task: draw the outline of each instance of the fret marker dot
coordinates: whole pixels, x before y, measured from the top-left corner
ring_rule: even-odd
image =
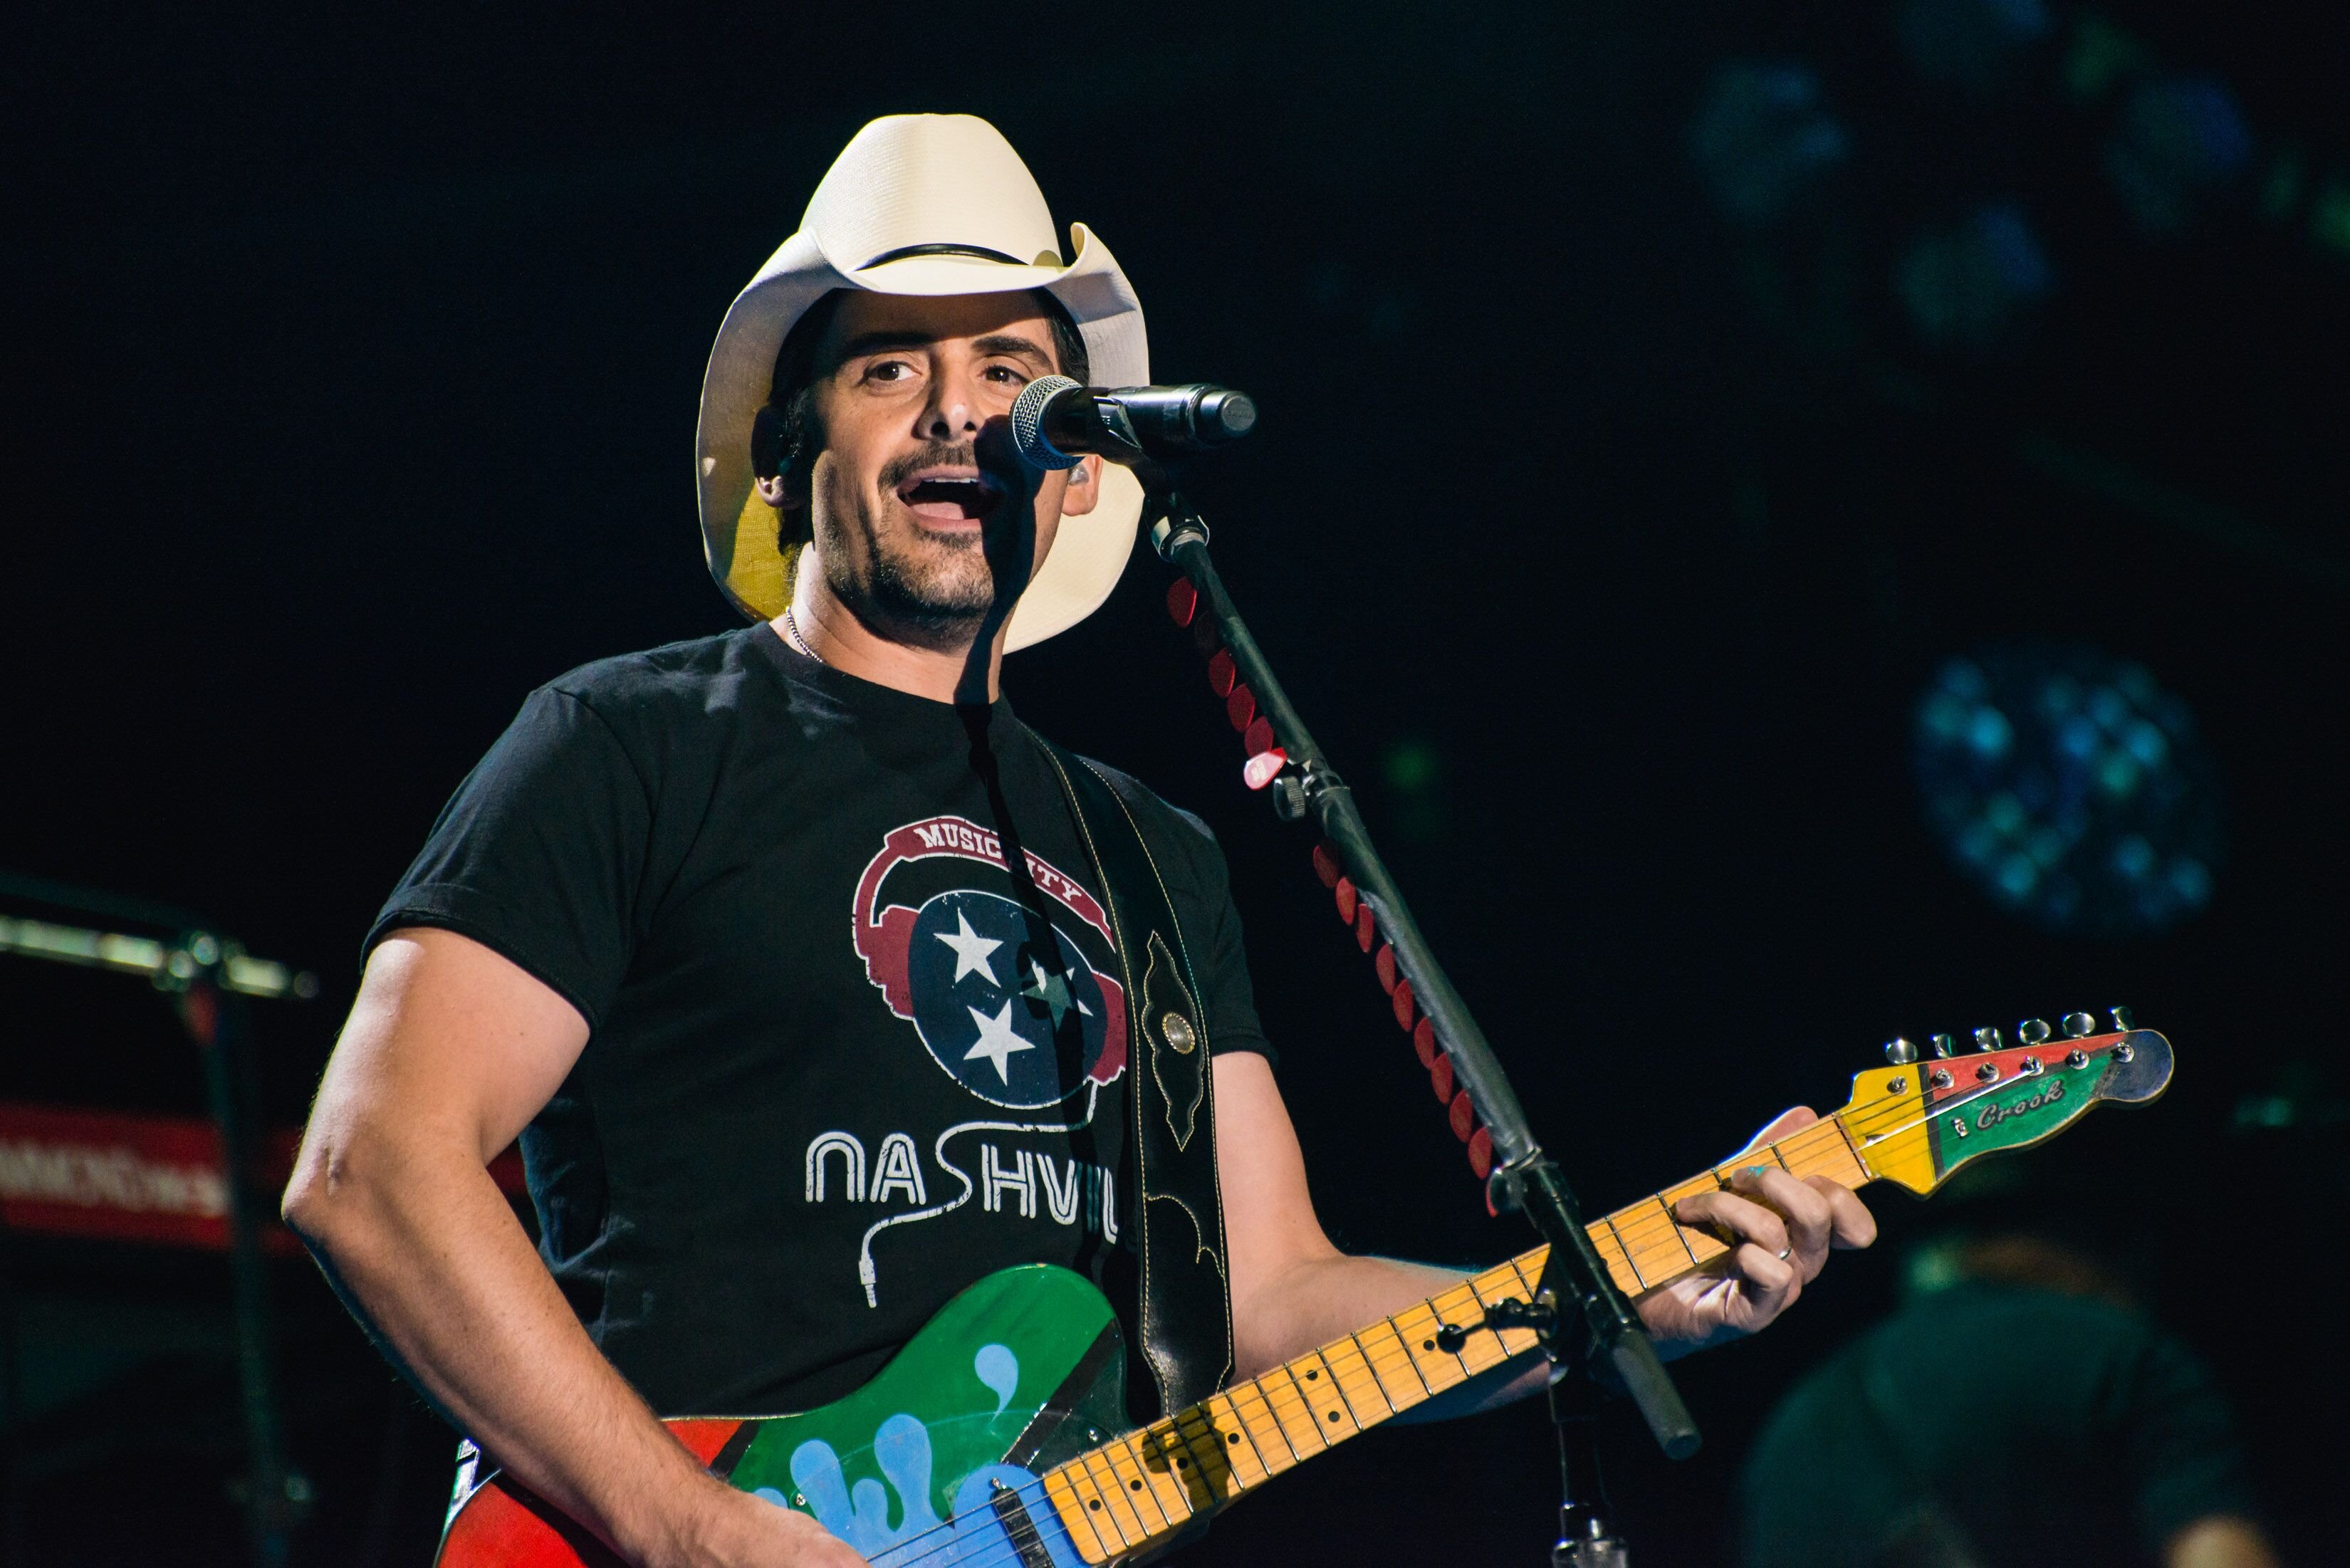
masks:
[[[1311,1381],[1318,1378],[1318,1371],[1314,1370],[1310,1370],[1306,1375],[1307,1380]]]
[[[1089,1508],[1094,1511],[1099,1511],[1103,1505],[1097,1498],[1089,1501]]]
[[[1423,1341],[1423,1351],[1433,1351],[1435,1348],[1435,1342],[1431,1339]]]
[[[1130,1490],[1137,1491],[1142,1490],[1143,1482],[1138,1479],[1129,1482]]]
[[[1237,1446],[1240,1441],[1240,1434],[1235,1432],[1226,1434],[1228,1445]]]
[[[1183,1456],[1177,1456],[1173,1461],[1177,1469],[1184,1468],[1188,1462],[1187,1458]]]
[[[1327,1419],[1334,1424],[1339,1420],[1339,1413],[1334,1410],[1328,1413]]]

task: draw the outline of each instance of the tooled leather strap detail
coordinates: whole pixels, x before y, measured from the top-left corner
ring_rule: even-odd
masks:
[[[1196,1404],[1223,1386],[1232,1371],[1232,1345],[1222,1210],[1217,1174],[1210,1043],[1197,981],[1170,896],[1140,829],[1120,794],[1091,764],[1037,735],[1040,747],[1058,777],[1104,892],[1130,1011],[1128,1038],[1140,1045],[1129,1065],[1129,1131],[1137,1175],[1134,1219],[1140,1278],[1139,1350],[1157,1386],[1163,1411]]]

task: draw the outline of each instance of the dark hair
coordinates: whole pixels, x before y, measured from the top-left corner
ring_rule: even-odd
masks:
[[[789,331],[776,356],[768,402],[756,415],[752,439],[752,464],[754,474],[763,478],[785,472],[806,473],[823,448],[825,437],[816,412],[816,353],[849,290],[834,289],[816,299]],[[1029,291],[1049,322],[1059,372],[1083,383],[1089,379],[1088,358],[1082,336],[1064,305],[1042,288]],[[786,514],[784,527],[806,536],[806,524]]]

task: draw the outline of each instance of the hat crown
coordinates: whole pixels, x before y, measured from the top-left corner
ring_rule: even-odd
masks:
[[[900,115],[874,119],[858,131],[818,184],[800,225],[837,269],[851,274],[883,257],[918,246],[956,246],[993,252],[1020,264],[1060,265],[1052,215],[1035,180],[1006,139],[989,121],[970,115]]]

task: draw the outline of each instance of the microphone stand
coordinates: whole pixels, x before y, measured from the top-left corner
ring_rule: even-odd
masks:
[[[1496,1209],[1523,1212],[1550,1247],[1534,1302],[1495,1303],[1482,1326],[1532,1328],[1552,1363],[1552,1411],[1561,1447],[1561,1538],[1552,1552],[1555,1568],[1624,1568],[1629,1556],[1608,1525],[1598,1487],[1587,1392],[1566,1386],[1578,1371],[1592,1380],[1603,1376],[1632,1397],[1663,1451],[1678,1460],[1696,1452],[1700,1435],[1627,1300],[1610,1278],[1590,1239],[1579,1206],[1560,1168],[1538,1143],[1493,1052],[1429,947],[1373,843],[1350,791],[1313,740],[1242,619],[1209,554],[1209,530],[1163,465],[1147,460],[1129,462],[1149,493],[1144,515],[1159,556],[1184,575],[1287,760],[1272,782],[1275,809],[1285,820],[1313,820],[1393,950],[1396,965],[1433,1028],[1492,1144],[1494,1163],[1488,1189]]]

